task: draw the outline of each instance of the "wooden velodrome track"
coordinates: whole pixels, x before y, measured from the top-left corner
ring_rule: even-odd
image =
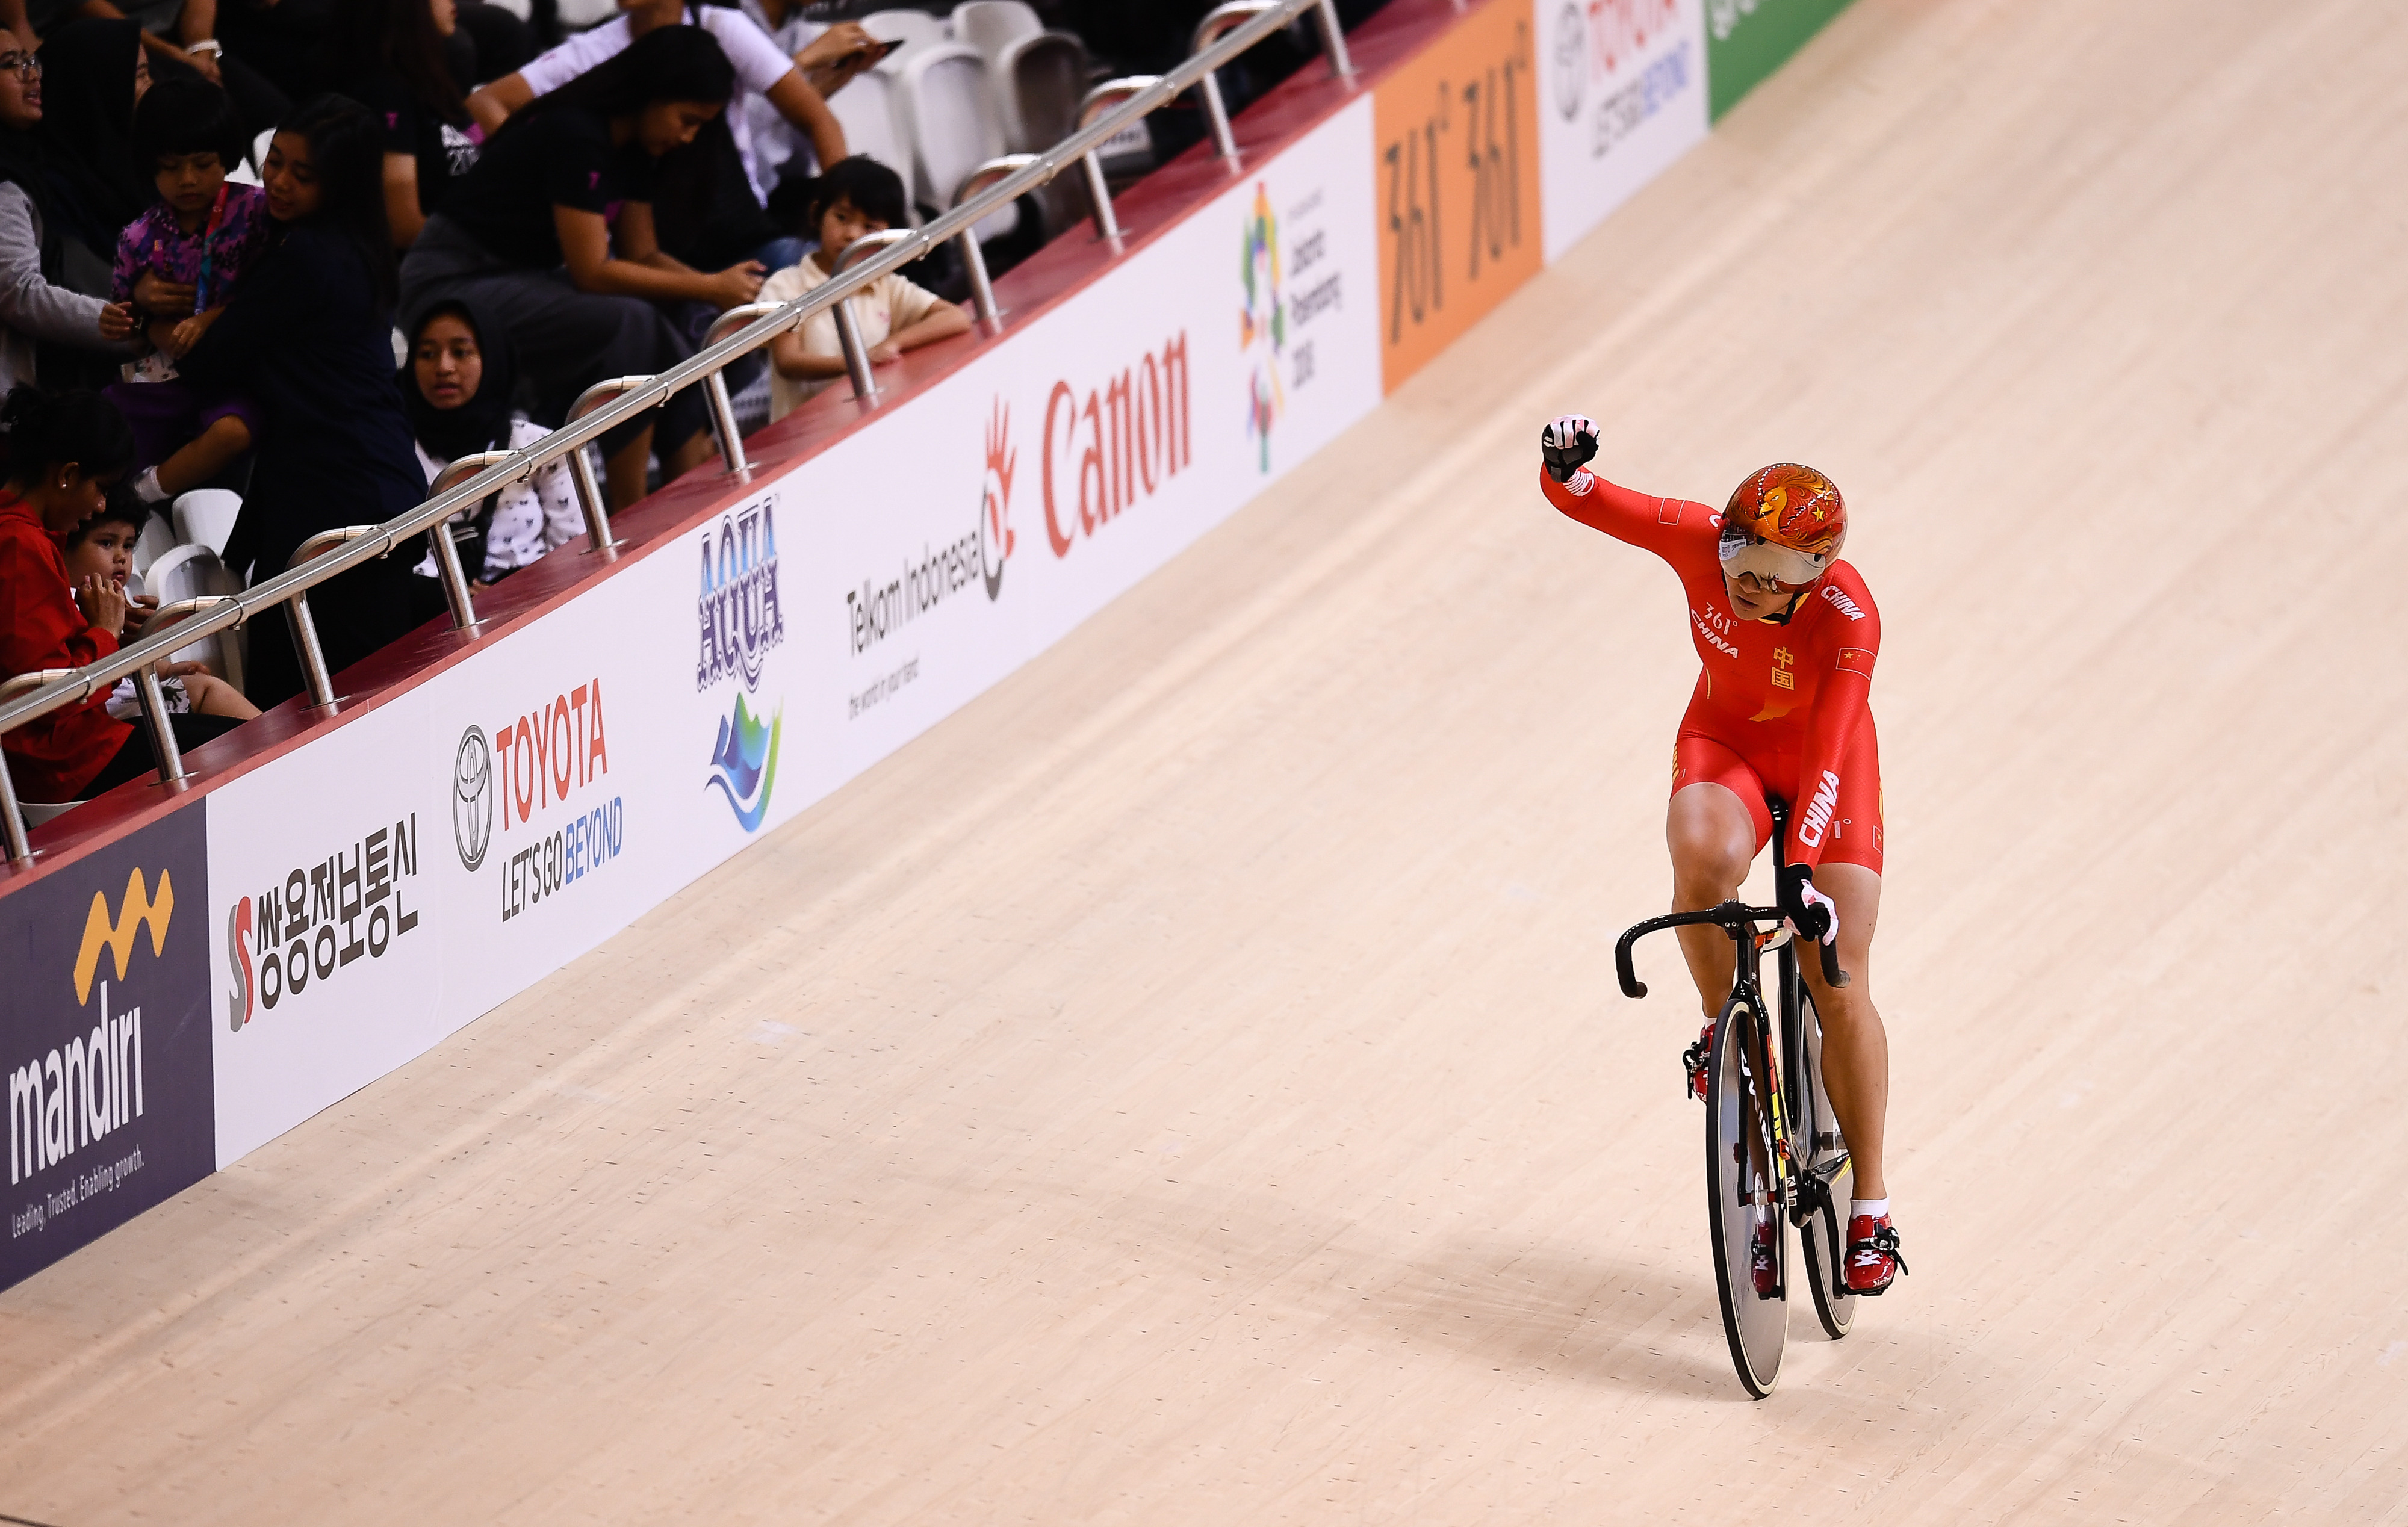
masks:
[[[2387,4],[1862,0],[1714,136],[1332,450],[993,694],[533,994],[0,1301],[0,1510],[41,1521],[2408,1521],[2408,1069],[2401,963],[2408,681],[2397,650],[2407,464],[2408,12]],[[1877,684],[1892,853],[1875,978],[1895,1046],[1894,1183],[1914,1274],[1835,1346],[1799,1313],[1781,1392],[1751,1405],[1729,1372],[1709,1281],[1696,1106],[1679,1096],[1677,1053],[1696,1029],[1668,941],[1642,1005],[1612,992],[1611,936],[1666,900],[1660,821],[1670,732],[1696,669],[1670,574],[1548,511],[1532,486],[1538,423],[1569,406],[1606,421],[1606,469],[1647,490],[1718,499],[1752,465],[1799,456],[1842,483],[1887,635]]]

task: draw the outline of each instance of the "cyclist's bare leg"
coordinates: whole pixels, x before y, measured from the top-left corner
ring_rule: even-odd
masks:
[[[1817,959],[1799,961],[1824,1027],[1826,1084],[1851,1152],[1856,1197],[1886,1197],[1883,1154],[1888,1077],[1886,1035],[1870,989],[1869,951],[1879,916],[1880,875],[1861,865],[1830,863],[1818,868],[1814,883],[1833,900],[1841,918],[1838,953],[1852,984],[1835,992],[1823,985]],[[1674,868],[1673,911],[1702,910],[1739,894],[1756,850],[1753,821],[1741,799],[1725,786],[1701,780],[1673,793],[1668,812],[1667,839]],[[1684,928],[1677,932],[1706,1019],[1716,1018],[1731,986],[1734,956],[1730,939],[1717,928]]]
[[[1831,862],[1815,869],[1814,884],[1834,902],[1841,920],[1836,950],[1851,984],[1836,991],[1823,985],[1818,959],[1801,958],[1799,963],[1822,1022],[1825,1081],[1838,1121],[1850,1148],[1856,1198],[1874,1199],[1888,1197],[1884,1172],[1883,1150],[1888,1083],[1888,1054],[1885,1026],[1870,993],[1869,951],[1877,922],[1881,891],[1881,875],[1862,865]]]
[[[1738,795],[1721,784],[1699,780],[1673,792],[1668,810],[1667,838],[1674,871],[1673,911],[1703,910],[1737,895],[1756,852],[1755,828],[1747,808]],[[1734,950],[1729,937],[1716,927],[1690,927],[1677,930],[1684,956],[1699,993],[1703,1015],[1709,1021],[1717,1017],[1729,992],[1734,972]]]

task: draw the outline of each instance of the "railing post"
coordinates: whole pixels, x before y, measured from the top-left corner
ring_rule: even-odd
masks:
[[[1108,241],[1118,239],[1122,235],[1098,152],[1091,151],[1082,157],[1084,175],[1090,194],[1096,238]]]
[[[479,622],[473,601],[473,583],[462,566],[449,521],[428,533],[455,630],[473,630]],[[430,487],[429,498],[439,498],[452,489],[485,471],[512,461],[518,453],[508,450],[491,450],[466,455],[445,465]]]
[[[32,857],[28,830],[5,757],[0,757],[0,836],[5,836],[6,854],[10,863],[21,863]]]
[[[321,708],[332,707],[336,699],[330,676],[308,602],[308,595],[306,590],[295,593],[285,608],[286,613],[312,706]]]
[[[162,784],[171,784],[185,778],[187,774],[165,706],[155,666],[147,664],[135,674],[136,692],[151,744],[159,779]]]
[[[832,308],[840,344],[857,400],[874,400],[878,391],[872,377],[867,346],[851,305],[851,296],[837,300]],[[853,241],[838,257],[830,273],[831,281],[843,275],[853,266],[892,246],[917,236],[913,229],[891,229],[864,235]]]
[[[619,543],[613,539],[603,493],[582,446],[570,453],[572,480],[586,519],[591,550],[609,555]],[[629,375],[598,382],[584,390],[568,412],[563,425],[570,424],[616,397],[642,387],[655,378],[649,375]],[[594,444],[599,450],[598,438]]]
[[[848,297],[838,301],[833,310],[840,346],[857,400],[869,400],[876,396],[878,390],[874,381],[866,341]]]
[[[1315,9],[1319,29],[1333,78],[1345,78],[1353,77],[1354,72],[1348,48],[1333,0],[1318,0]]]
[[[1192,39],[1191,55],[1203,53],[1226,35],[1264,13],[1283,9],[1284,0],[1231,0],[1213,8],[1197,25]],[[1216,150],[1222,159],[1234,162],[1240,158],[1224,99],[1213,70],[1207,70],[1198,80]]]
[[[982,247],[973,227],[964,229],[958,237],[975,314],[980,321],[994,324],[1001,317]]]
[[[1116,107],[1162,83],[1161,76],[1127,76],[1095,86],[1082,99],[1076,118],[1079,128],[1082,131]],[[1090,195],[1097,239],[1108,241],[1118,239],[1122,234],[1112,204],[1099,151],[1092,150],[1082,156],[1083,171]]]
[[[732,399],[724,380],[724,365],[710,372],[705,381],[706,398],[712,423],[719,439],[725,472],[738,475],[750,467],[734,414]],[[702,348],[707,350],[734,331],[778,311],[782,304],[757,302],[730,308],[714,320],[707,332]]]
[[[478,622],[471,590],[460,558],[452,525],[448,521],[433,527],[429,534],[432,549],[436,554],[439,580],[442,584],[455,631],[473,629]]]
[[[958,235],[974,308],[979,320],[992,324],[1003,316],[996,298],[982,250],[972,223]],[[957,208],[989,187],[1039,162],[1037,155],[1021,153],[991,159],[975,167],[954,191],[951,206]]]

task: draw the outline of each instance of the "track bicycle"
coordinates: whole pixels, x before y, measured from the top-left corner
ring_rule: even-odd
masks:
[[[1848,1334],[1857,1299],[1844,1286],[1846,1208],[1854,1189],[1851,1161],[1824,1085],[1820,1022],[1799,970],[1797,938],[1777,907],[1751,907],[1734,899],[1709,909],[1651,918],[1623,932],[1615,947],[1616,974],[1625,995],[1641,999],[1649,989],[1635,977],[1631,951],[1638,938],[1667,929],[1712,925],[1731,936],[1735,947],[1734,980],[1705,1050],[1684,1059],[1706,1070],[1708,1207],[1721,1313],[1734,1367],[1751,1397],[1765,1398],[1777,1383],[1786,1334],[1789,1260],[1784,1220],[1799,1229],[1807,1277],[1819,1322],[1832,1340]],[[1849,983],[1831,944],[1817,944],[1826,983],[1838,988]],[[1782,866],[1787,807],[1770,802],[1776,874]],[[1768,952],[1776,956],[1776,1005],[1768,1012],[1758,965]]]

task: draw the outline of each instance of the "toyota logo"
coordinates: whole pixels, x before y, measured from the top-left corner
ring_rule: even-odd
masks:
[[[492,747],[482,728],[471,724],[461,735],[455,754],[452,807],[456,847],[463,867],[473,872],[480,866],[490,844],[493,822],[494,773]]]

